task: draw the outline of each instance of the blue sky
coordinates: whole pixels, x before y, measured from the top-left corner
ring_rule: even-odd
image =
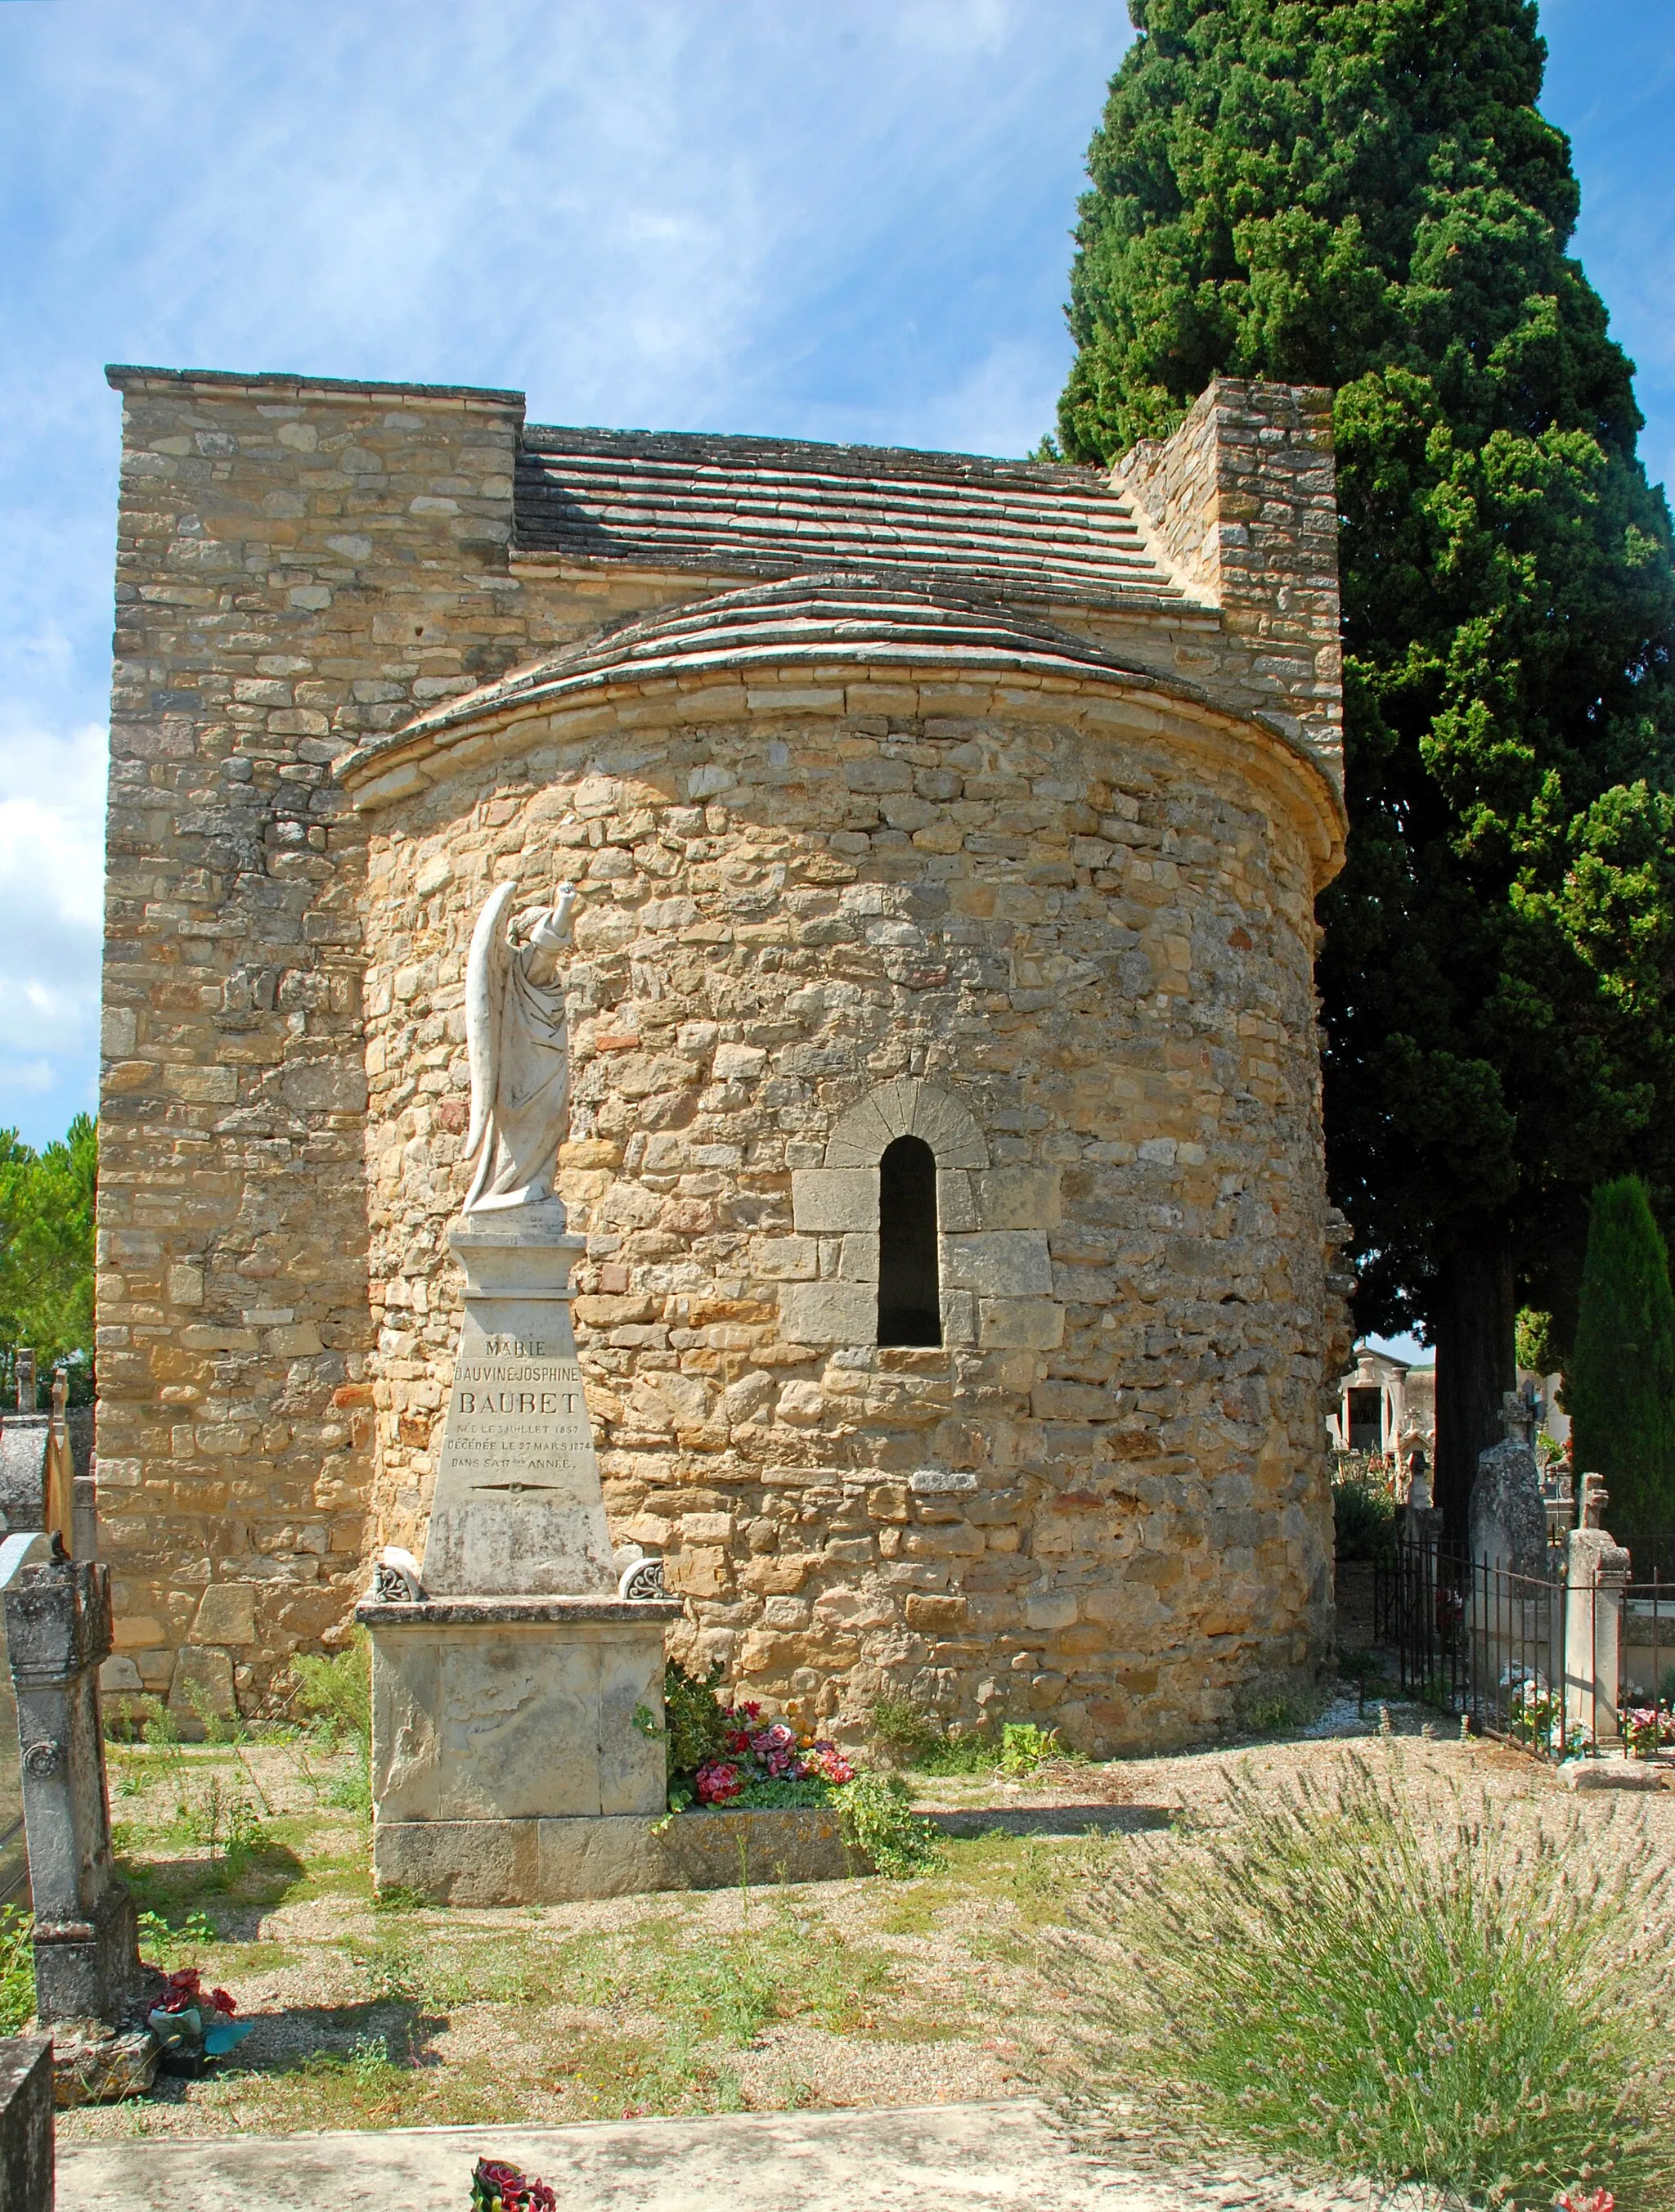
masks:
[[[1022,453],[1048,427],[1070,352],[1060,314],[1083,150],[1130,27],[1119,0],[498,0],[494,9],[408,0],[0,0],[0,1119],[39,1143],[94,1099],[104,744],[118,406],[100,374],[106,360],[522,386],[534,420],[743,431]],[[1675,14],[1669,0],[1551,0],[1547,112],[1572,134],[1585,198],[1579,248],[1639,369],[1650,472],[1675,480]]]

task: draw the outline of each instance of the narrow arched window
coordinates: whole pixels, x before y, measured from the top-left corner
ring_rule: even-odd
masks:
[[[939,1304],[935,1154],[923,1139],[909,1134],[895,1139],[883,1152],[880,1169],[878,1341],[881,1346],[938,1346],[942,1343]]]

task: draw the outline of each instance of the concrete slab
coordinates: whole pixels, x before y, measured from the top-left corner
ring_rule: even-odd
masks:
[[[516,2126],[111,2142],[64,2147],[58,2154],[57,2212],[336,2212],[346,2203],[402,2207],[402,2212],[467,2212],[471,2167],[479,2154],[506,2158],[546,2179],[576,2212],[919,2212],[925,2203],[952,2202],[974,2212],[1085,2212],[1090,2189],[1099,2191],[1104,2212],[1165,2205],[1170,2194],[1140,2189],[1072,2153],[1034,2102],[1010,2101],[934,2107],[745,2114],[538,2128]]]

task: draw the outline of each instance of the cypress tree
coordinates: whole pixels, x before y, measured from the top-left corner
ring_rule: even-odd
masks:
[[[1143,435],[1166,435],[1215,373],[1334,386],[1344,611],[1349,863],[1321,901],[1328,1175],[1354,1231],[1361,1331],[1423,1328],[1438,1350],[1438,1498],[1459,1532],[1478,1450],[1497,1438],[1520,1303],[1572,1313],[1589,1189],[1601,1176],[1637,1166],[1666,1193],[1675,1071],[1675,803],[1671,803],[1675,602],[1668,507],[1640,465],[1631,365],[1607,334],[1605,309],[1566,248],[1580,204],[1567,139],[1537,112],[1545,53],[1527,0],[1130,0],[1139,37],[1120,67],[1090,151],[1068,313],[1078,350],[1059,409],[1067,456],[1105,462]]]
[[[1628,1176],[1602,1185],[1593,1195],[1571,1363],[1563,1399],[1573,1422],[1575,1470],[1603,1474],[1609,1498],[1607,1525],[1622,1539],[1675,1528],[1675,1292],[1672,1292],[1666,1249],[1641,1180]]]

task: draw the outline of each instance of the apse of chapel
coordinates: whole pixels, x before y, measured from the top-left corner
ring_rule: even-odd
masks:
[[[1254,1667],[1275,1679],[1308,1663],[1327,1588],[1318,1351],[1306,1318],[1327,1301],[1311,972],[1314,890],[1338,852],[1335,793],[1297,750],[1124,670],[877,666],[853,632],[853,657],[638,672],[575,700],[561,688],[596,654],[567,655],[433,716],[422,776],[371,787],[415,763],[410,727],[342,771],[369,832],[366,1012],[372,1273],[382,1304],[378,1527],[408,1543],[422,1529],[458,1301],[445,1232],[464,1193],[463,966],[474,915],[495,881],[576,886],[574,1115],[559,1188],[587,1250],[576,1269],[576,1322],[614,1538],[663,1552],[688,1612],[675,1642],[810,1719],[857,1713],[883,1686],[916,1682],[968,1713],[1044,1710],[1089,1745],[1132,1740],[1142,1705],[1180,1732]],[[881,1342],[881,1168],[898,1138],[920,1137],[934,1158],[937,1342]],[[714,648],[713,602],[676,618]],[[768,604],[774,623],[798,618],[789,592]],[[1162,1638],[1177,1658],[1124,1660]]]

